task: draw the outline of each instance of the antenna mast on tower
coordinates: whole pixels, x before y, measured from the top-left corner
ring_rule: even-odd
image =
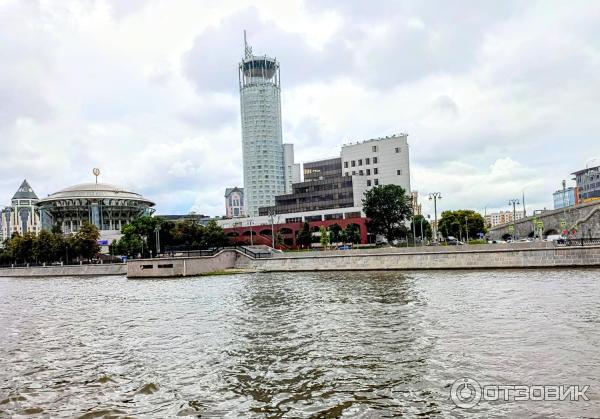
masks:
[[[248,45],[247,40],[246,34],[246,30],[244,28],[243,34],[244,32],[244,48],[245,58],[249,58],[252,54],[252,48]]]

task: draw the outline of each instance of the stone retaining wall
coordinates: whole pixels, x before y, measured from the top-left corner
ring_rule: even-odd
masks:
[[[239,254],[236,250],[224,250],[214,256],[198,257],[184,257],[149,259],[142,259],[132,260],[127,262],[127,278],[148,278],[194,276],[223,270],[234,267]]]
[[[79,265],[57,266],[35,267],[0,268],[0,277],[31,277],[54,276],[94,276],[117,275],[122,275],[126,274],[126,264],[95,264],[93,265]]]
[[[254,269],[264,271],[317,271],[340,270],[410,270],[433,269],[478,269],[501,268],[534,268],[557,267],[585,267],[600,266],[600,246],[589,247],[564,247],[480,250],[464,250],[440,251],[392,253],[344,254],[310,255],[289,257],[282,256],[269,259],[252,259],[245,257],[238,257],[235,267],[245,269]]]

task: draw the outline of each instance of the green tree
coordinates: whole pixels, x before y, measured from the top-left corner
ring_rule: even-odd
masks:
[[[411,198],[407,196],[406,191],[400,186],[392,184],[377,186],[367,191],[363,200],[363,209],[366,215],[370,220],[369,225],[373,233],[383,235],[389,243],[401,237],[406,228],[404,222],[411,217],[412,213]]]
[[[219,226],[215,220],[210,220],[207,225],[207,226],[203,228],[203,247],[221,247],[229,245],[230,243],[229,239],[221,226]]]
[[[415,215],[412,219],[410,229],[411,232],[414,231],[417,237],[421,237],[421,223],[422,221],[423,233],[424,238],[428,239],[432,239],[432,229],[431,225],[427,219],[422,215]]]
[[[468,227],[468,235],[470,239],[478,238],[479,233],[486,233],[486,230],[484,218],[478,213],[472,210],[457,210],[453,211],[445,211],[443,212],[439,221],[439,230],[444,237],[452,236],[456,238],[461,238],[466,241]]]
[[[326,249],[328,246],[330,241],[329,240],[329,236],[328,232],[324,226],[321,226],[320,229],[320,243],[322,248]]]
[[[98,229],[96,226],[86,221],[85,220],[75,235],[70,238],[70,246],[81,259],[91,259],[99,253],[100,247],[97,242],[100,237]]]
[[[202,246],[203,242],[203,230],[202,226],[198,225],[194,220],[185,220],[175,224],[172,234],[176,245],[194,246],[198,247]]]
[[[345,241],[351,243],[356,244],[360,243],[361,239],[360,228],[357,224],[349,224],[346,228],[343,235],[345,237]]]
[[[35,258],[33,250],[36,237],[32,232],[27,232],[22,236],[16,232],[9,241],[8,245],[8,249],[10,254],[14,260],[18,263],[27,263],[35,261]]]
[[[301,247],[305,247],[309,246],[312,242],[312,232],[311,232],[309,224],[305,222],[300,229],[297,234],[296,241],[297,245]]]
[[[329,228],[329,232],[331,243],[338,243],[343,241],[341,237],[342,229],[342,228],[338,223],[331,225]]]
[[[114,254],[125,255],[130,257],[135,256],[142,253],[143,247],[143,240],[141,236],[137,231],[136,227],[131,224],[127,224],[121,228],[122,237],[117,241],[112,244]]]
[[[36,237],[34,241],[32,250],[34,258],[37,262],[44,263],[53,263],[56,259],[56,250],[54,236],[52,233],[46,230],[42,230]]]

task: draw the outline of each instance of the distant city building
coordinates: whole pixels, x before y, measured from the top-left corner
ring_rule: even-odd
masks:
[[[301,182],[301,175],[300,164],[294,162],[294,144],[287,143],[283,145],[284,155],[283,153],[284,161],[285,194],[292,193],[292,184]]]
[[[299,167],[293,163],[293,146],[282,144],[280,67],[277,60],[267,56],[255,56],[246,42],[244,33],[245,55],[239,65],[239,82],[241,109],[242,139],[244,186],[246,213],[251,216],[258,215],[259,207],[274,205],[276,196],[290,192],[292,183],[299,180]]]
[[[366,180],[364,190],[358,192],[359,196],[363,196],[367,189],[375,186],[392,184],[402,186],[408,195],[410,192],[410,174],[409,151],[407,139],[407,134],[399,134],[380,138],[372,139],[351,144],[343,144],[341,151],[342,170],[345,176],[363,175]]]
[[[0,211],[0,232],[2,241],[8,239],[15,233],[22,235],[27,232],[37,233],[41,230],[40,218],[36,210],[36,204],[39,199],[27,181],[28,180],[24,180],[13,196],[11,202],[11,206],[7,207]]]
[[[422,215],[422,206],[423,205],[418,202],[418,191],[412,191],[411,194],[411,201],[412,205],[413,215]]]
[[[517,220],[524,218],[523,211],[516,211],[516,219],[514,216],[513,211],[502,211],[498,212],[485,214],[484,218],[487,226],[490,227],[495,227],[495,226],[512,222],[514,218]]]
[[[589,202],[600,199],[600,166],[595,166],[572,173],[575,177],[576,185],[578,192],[578,201],[583,203],[585,202]]]
[[[225,196],[226,218],[232,218],[243,217],[246,215],[244,197],[244,188],[235,187],[231,188],[227,188],[225,192]]]
[[[96,226],[99,230],[103,239],[114,239],[120,237],[120,231],[123,226],[140,216],[152,214],[154,203],[135,193],[113,185],[102,183],[86,183],[69,187],[40,200],[36,205],[39,210],[41,223],[44,229],[50,229],[54,226],[58,226],[65,234],[77,232],[81,226],[86,221]]]
[[[564,190],[560,189],[553,193],[554,209],[559,209],[576,205],[579,203],[579,198],[576,187],[569,187]]]

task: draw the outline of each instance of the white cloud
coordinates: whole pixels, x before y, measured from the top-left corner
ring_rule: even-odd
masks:
[[[284,141],[296,143],[296,155],[305,161],[335,155],[344,141],[402,132],[410,133],[413,186],[423,196],[435,190],[444,193],[443,208],[502,208],[524,190],[532,207],[551,206],[551,193],[590,158],[600,155],[597,137],[600,121],[596,116],[600,95],[600,29],[600,5],[593,1],[567,4],[561,2],[437,3],[416,2],[308,1],[197,1],[139,0],[128,2],[109,0],[68,0],[60,3],[0,1],[0,153],[0,203],[7,203],[24,177],[41,196],[74,183],[92,179],[91,167],[101,167],[103,180],[134,188],[157,202],[158,212],[222,214],[224,187],[242,185],[241,144],[236,66],[242,54],[242,31],[245,27],[255,51],[276,56],[281,61]]]

